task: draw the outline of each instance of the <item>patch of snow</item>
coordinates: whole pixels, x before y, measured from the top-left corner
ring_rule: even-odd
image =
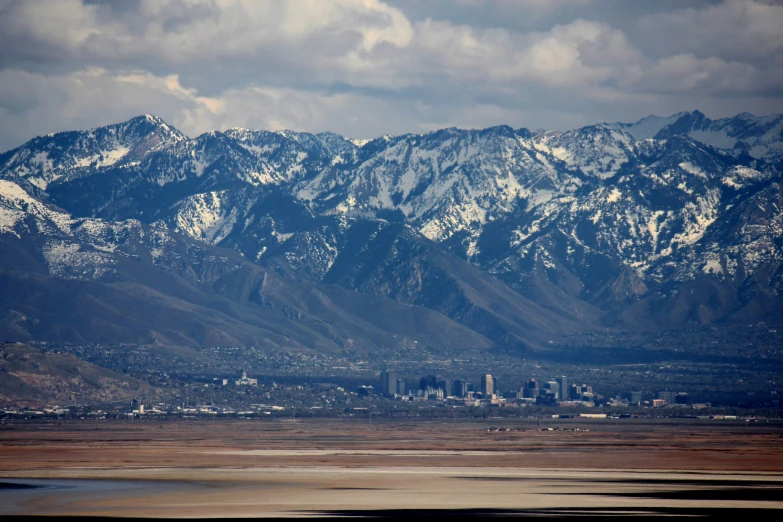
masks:
[[[48,156],[48,152],[37,152],[29,161],[32,165],[36,166],[41,174],[45,174],[49,172],[53,169],[53,162]]]
[[[117,144],[115,148],[104,150],[90,156],[85,156],[75,161],[74,166],[79,168],[90,167],[88,166],[103,167],[113,165],[119,161],[131,150],[127,147]]]
[[[551,154],[557,158],[569,164],[571,159],[572,155],[565,147],[556,147],[551,150]]]
[[[276,233],[275,236],[279,244],[280,243],[284,243],[288,241],[294,234],[295,233]]]
[[[266,172],[261,173],[257,172],[250,172],[247,177],[247,181],[256,186],[261,185],[265,185],[274,184],[276,180],[268,173]]]
[[[98,166],[109,166],[114,164],[121,160],[130,150],[128,147],[117,145],[117,147],[111,150],[105,150],[101,152],[103,158],[98,164]]]
[[[619,127],[625,132],[631,135],[635,140],[639,141],[647,139],[654,138],[661,130],[675,122],[683,115],[681,113],[668,117],[661,117],[652,115],[644,118],[633,124],[627,124],[611,125],[615,128]]]
[[[765,178],[766,174],[751,168],[740,166],[735,166],[727,172],[727,175],[722,178],[721,182],[725,185],[735,189],[740,189],[747,185]]]
[[[691,138],[702,143],[721,149],[731,149],[735,146],[737,142],[736,138],[728,136],[725,130],[710,130],[706,131],[702,130],[696,130],[698,131],[693,131],[688,134]]]
[[[648,220],[647,227],[649,232],[652,239],[653,245],[657,245],[659,233],[660,233],[660,225],[659,220],[661,216],[665,215],[665,211],[654,211]]]
[[[544,142],[540,141],[537,141],[533,143],[533,147],[539,151],[543,152],[547,154],[553,154],[552,151]],[[524,141],[520,139],[520,141],[524,143]]]
[[[682,169],[690,174],[701,177],[706,179],[708,177],[703,170],[699,167],[690,162],[681,162],[678,166]]]
[[[721,265],[720,260],[717,256],[708,258],[702,270],[704,273],[711,274],[719,274],[723,272],[722,266]]]
[[[106,254],[81,249],[79,244],[57,240],[47,242],[43,249],[43,255],[49,269],[50,275],[67,279],[96,280],[110,272],[114,260]]]
[[[183,201],[175,218],[177,229],[198,240],[213,244],[217,244],[230,234],[236,223],[240,209],[235,206],[229,207],[223,199],[227,195],[227,191],[214,191],[214,192],[198,194],[187,198]]]
[[[755,169],[750,168],[741,166],[736,166],[731,169],[731,173],[735,174],[742,178],[749,179],[758,180],[764,178],[766,175]]]
[[[344,202],[339,204],[336,208],[337,212],[346,213],[354,209],[357,205],[357,199],[352,193]]]
[[[29,215],[33,216],[38,222],[39,228],[47,229],[52,223],[58,231],[66,234],[70,234],[73,219],[68,214],[52,210],[43,203],[30,195],[17,184],[7,180],[0,179],[0,209],[3,209],[2,230],[10,233],[18,221]]]
[[[552,191],[545,190],[541,190],[533,193],[531,197],[528,200],[528,204],[530,208],[534,208],[547,203],[553,199],[556,194]]]
[[[206,169],[209,165],[209,163],[205,161],[201,158],[197,159],[192,162],[193,168],[197,177],[201,177]]]

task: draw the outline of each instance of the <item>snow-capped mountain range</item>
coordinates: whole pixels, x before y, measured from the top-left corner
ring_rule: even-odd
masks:
[[[112,282],[118,255],[148,257],[151,266],[190,275],[204,289],[210,276],[195,269],[173,268],[180,253],[209,247],[238,257],[237,263],[276,273],[283,280],[320,288],[338,286],[350,293],[428,309],[477,333],[490,344],[535,345],[559,330],[576,331],[604,324],[624,328],[680,328],[705,324],[779,322],[783,319],[783,213],[783,115],[757,117],[747,113],[714,121],[697,111],[665,117],[650,116],[635,123],[605,123],[565,132],[494,127],[480,130],[451,129],[357,141],[336,135],[232,129],[189,138],[156,117],[147,115],[107,127],[42,136],[0,155],[0,239],[30,244],[26,255],[39,258],[49,277],[82,282]],[[481,293],[488,292],[509,306],[500,310]],[[7,258],[3,270],[22,270]]]

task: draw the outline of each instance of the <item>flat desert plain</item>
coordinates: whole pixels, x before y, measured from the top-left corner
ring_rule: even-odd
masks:
[[[728,421],[615,419],[547,419],[539,428],[535,420],[444,421],[340,420],[146,420],[138,421],[7,421],[0,428],[0,515],[74,515],[148,517],[380,516],[391,515],[552,515],[613,514],[726,515],[739,510],[760,513],[783,508],[783,423],[741,423]]]

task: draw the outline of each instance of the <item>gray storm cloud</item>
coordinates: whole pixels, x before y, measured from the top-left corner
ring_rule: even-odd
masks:
[[[390,133],[419,132],[443,126],[480,127],[498,124],[562,129],[599,121],[634,120],[651,113],[664,114],[696,108],[716,117],[748,111],[764,115],[783,109],[783,4],[748,0],[659,2],[654,3],[577,0],[428,0],[212,0],[138,0],[131,2],[64,0],[0,1],[0,150],[11,148],[38,134],[110,123],[143,113],[155,113],[189,134],[238,126],[257,128],[332,131],[358,138]]]

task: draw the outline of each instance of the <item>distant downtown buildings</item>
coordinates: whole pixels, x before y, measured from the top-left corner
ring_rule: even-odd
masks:
[[[509,398],[507,392],[504,398],[500,396],[495,378],[490,374],[481,375],[479,389],[475,389],[474,385],[463,379],[452,380],[450,384],[445,377],[431,374],[420,378],[417,386],[399,377],[395,370],[384,369],[381,374],[381,393],[386,396],[414,400],[466,399],[468,402],[480,399],[489,404],[501,404]],[[580,404],[590,406],[595,404],[596,396],[591,385],[570,383],[568,376],[561,376],[545,381],[538,381],[532,378],[524,383],[514,399],[518,402],[531,403],[553,406],[557,405]],[[656,407],[672,405],[690,405],[688,393],[671,391],[666,389],[657,392],[649,402],[643,401],[642,391],[627,392],[624,399],[609,399],[609,403],[615,405],[631,405],[640,406],[644,404]]]
[[[521,398],[535,400],[540,403],[552,403],[556,401],[575,401],[592,402],[596,399],[591,385],[583,384],[579,385],[575,384],[570,385],[567,376],[561,376],[544,383],[531,379],[524,384],[521,391]]]
[[[463,379],[455,379],[450,383],[443,377],[431,374],[420,378],[417,387],[411,386],[393,370],[386,369],[381,372],[381,393],[386,396],[393,397],[442,400],[450,397],[458,399],[483,399],[504,401],[498,395],[497,383],[491,374],[485,374],[480,377],[480,387],[477,391],[472,384]],[[573,401],[591,404],[596,399],[591,386],[586,384],[570,384],[567,376],[560,376],[546,382],[541,382],[531,379],[524,384],[514,398],[520,401],[554,405],[559,403]]]

